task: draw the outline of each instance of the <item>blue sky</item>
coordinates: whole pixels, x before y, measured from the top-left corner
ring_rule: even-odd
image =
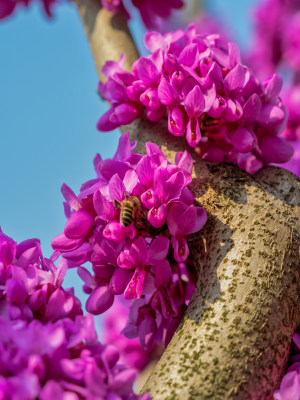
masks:
[[[0,129],[1,135],[0,158],[0,182],[1,186],[0,207],[0,224],[4,232],[13,237],[17,242],[33,237],[40,238],[45,256],[49,256],[51,252],[50,240],[62,231],[65,222],[60,191],[61,184],[65,182],[77,193],[82,183],[94,176],[92,162],[94,155],[99,151],[103,157],[110,157],[115,151],[118,139],[118,132],[108,133],[101,133],[96,130],[96,122],[107,107],[99,98],[96,91],[98,80],[96,71],[86,38],[74,5],[71,2],[55,6],[54,17],[51,21],[45,17],[39,4],[33,4],[27,9],[19,9],[12,17],[0,22]],[[231,30],[236,42],[246,46],[250,32],[249,17],[249,8],[257,1],[243,0],[208,0],[208,10],[218,16]],[[142,28],[138,20],[130,24],[142,47]],[[66,285],[81,286],[73,270],[68,276]]]

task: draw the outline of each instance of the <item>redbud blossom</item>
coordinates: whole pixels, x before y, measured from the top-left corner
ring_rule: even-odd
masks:
[[[300,335],[296,333],[293,335],[293,339],[294,345],[291,354],[290,361],[290,365],[286,373],[281,382],[280,389],[276,391],[273,395],[275,400],[290,400],[288,399],[299,400],[300,398],[300,339]]]
[[[42,256],[39,239],[31,239],[18,244],[0,231],[0,351],[1,355],[0,370],[0,397],[4,399],[35,400],[70,399],[74,400],[87,399],[150,400],[148,395],[138,396],[133,393],[132,386],[136,376],[136,371],[118,362],[120,354],[115,346],[102,344],[98,341],[93,319],[91,315],[83,316],[80,301],[75,297],[73,289],[63,289],[62,285],[69,262],[62,258],[57,268],[51,260]]]
[[[285,126],[287,118],[287,111],[279,96],[282,84],[281,78],[275,74],[261,84],[251,70],[241,63],[239,51],[235,44],[226,42],[218,35],[210,35],[198,34],[196,28],[193,24],[185,31],[181,30],[163,35],[157,32],[147,32],[145,39],[145,44],[152,54],[137,60],[132,66],[133,74],[122,70],[124,58],[114,64],[114,68],[105,66],[104,71],[108,79],[105,84],[99,83],[99,92],[111,103],[112,108],[99,119],[98,130],[106,131],[130,122],[144,114],[150,121],[157,121],[167,117],[169,132],[176,136],[184,136],[191,147],[196,148],[198,154],[205,160],[221,162],[233,162],[250,173],[254,173],[264,165],[271,163],[285,163],[292,157],[293,147],[283,138],[278,138]],[[128,112],[123,112],[124,106]]]
[[[183,7],[183,0],[164,0],[163,2],[159,0],[132,0],[132,5],[137,8],[146,27],[152,29],[156,27],[157,28],[161,21],[169,17],[173,9],[179,9]],[[115,13],[121,10],[130,18],[130,16],[125,8],[122,0],[101,0],[103,7],[114,13]]]
[[[30,4],[31,0],[0,0],[0,20],[5,18],[9,16],[14,12],[17,7],[21,6],[21,5],[26,7]],[[53,4],[58,0],[41,0],[44,10],[48,17],[52,17],[52,10]]]
[[[174,165],[168,161],[158,146],[152,143],[146,145],[146,155],[136,154],[131,151],[135,144],[130,142],[128,133],[120,137],[118,150],[112,159],[104,160],[97,156],[94,163],[98,177],[84,184],[78,197],[64,184],[62,189],[64,196],[72,211],[65,208],[68,219],[63,233],[53,239],[52,244],[56,257],[59,253],[72,265],[79,265],[78,272],[84,283],[84,290],[89,296],[86,305],[87,311],[93,314],[100,314],[112,307],[115,295],[123,295],[124,299],[131,301],[128,322],[123,332],[128,338],[139,337],[142,347],[149,348],[155,343],[170,338],[181,318],[189,300],[196,281],[196,273],[190,266],[187,236],[199,231],[206,222],[207,216],[204,208],[194,205],[194,197],[188,187],[191,182],[192,159],[188,152],[177,153]],[[80,265],[89,260],[92,265],[93,273]]]

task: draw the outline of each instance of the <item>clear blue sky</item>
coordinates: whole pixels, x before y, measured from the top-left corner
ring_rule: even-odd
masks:
[[[96,122],[106,108],[105,103],[99,99],[96,90],[98,79],[86,38],[74,5],[70,2],[56,6],[54,11],[55,17],[51,20],[45,18],[39,4],[32,4],[28,9],[20,8],[12,17],[0,22],[0,129],[1,135],[0,158],[0,191],[0,224],[4,232],[18,241],[33,237],[40,237],[45,257],[51,254],[50,240],[63,230],[65,221],[60,190],[61,185],[64,181],[77,193],[82,183],[94,176],[92,162],[94,155],[99,151],[103,157],[109,157],[114,153],[118,138],[118,133],[101,133],[96,130]],[[245,45],[249,36],[249,8],[256,0],[207,0],[208,10],[218,16],[231,30],[236,42]],[[75,273],[68,274],[67,285],[80,285]],[[134,22],[132,27],[141,45],[141,24]]]

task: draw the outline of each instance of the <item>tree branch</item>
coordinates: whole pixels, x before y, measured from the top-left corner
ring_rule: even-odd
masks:
[[[126,18],[122,12],[115,14],[110,13],[109,11],[101,6],[101,0],[74,0],[74,1],[78,8],[84,27],[87,36],[90,44],[99,76],[102,81],[106,81],[106,77],[102,74],[102,68],[105,62],[108,60],[118,61],[122,53],[126,53],[126,58],[124,68],[130,72],[132,63],[138,58],[138,52],[129,31]]]
[[[194,161],[193,180],[191,187],[198,203],[208,210],[209,219],[205,229],[191,237],[189,247],[200,273],[198,284],[183,321],[146,385],[145,390],[149,391],[155,400],[196,399],[272,399],[272,392],[278,387],[286,365],[292,334],[300,322],[299,302],[300,298],[300,183],[296,176],[282,169],[273,167],[265,168],[253,177],[240,170],[236,166],[204,162],[193,152]],[[128,30],[123,27],[121,38],[119,29],[112,29],[112,17],[97,5],[99,0],[77,0],[88,35],[101,79],[101,66],[108,59],[118,59],[122,52],[126,53],[128,63],[132,62],[137,53]],[[170,161],[174,161],[175,153],[187,149],[191,152],[182,137],[173,137],[168,133],[165,121],[155,124],[142,119],[121,130],[130,132],[131,138],[138,141],[137,151],[143,153],[146,141],[152,141],[160,146]]]

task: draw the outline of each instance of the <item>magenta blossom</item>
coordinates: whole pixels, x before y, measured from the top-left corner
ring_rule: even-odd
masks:
[[[274,394],[274,400],[300,400],[300,335],[296,333],[293,336],[293,340],[295,345],[292,352],[291,361],[292,363],[288,369],[286,374],[283,378],[279,389]]]
[[[151,399],[147,394],[141,397],[134,394],[132,388],[136,375],[136,371],[117,363],[119,358],[118,350],[114,346],[101,344],[98,340],[91,315],[76,317],[75,321],[65,318],[55,323],[48,323],[44,325],[39,321],[33,321],[28,324],[23,321],[13,323],[0,318],[1,329],[0,342],[1,361],[0,366],[0,389],[2,397],[6,399],[33,400],[37,398],[42,400],[65,399],[92,399],[96,400],[115,399],[126,400]]]
[[[179,9],[183,7],[183,0],[164,0],[163,2],[159,0],[132,0],[132,5],[137,8],[146,27],[149,29],[157,28],[160,22],[160,20],[164,20],[169,17],[173,9]],[[114,13],[120,10],[126,11],[125,12],[128,17],[130,16],[124,7],[122,0],[101,0],[103,7]]]
[[[82,314],[81,305],[79,301],[74,295],[74,289],[63,289],[61,286],[68,267],[67,260],[62,259],[58,267],[55,266],[52,261],[43,257],[41,251],[40,243],[38,239],[32,239],[22,242],[17,245],[14,241],[0,232],[0,317],[10,320],[21,320],[30,321],[34,319],[38,319],[44,322],[49,321],[53,322],[66,317],[73,319],[77,316]]]
[[[291,0],[268,0],[258,5],[255,17],[256,19],[256,36],[254,44],[254,50],[250,58],[251,63],[261,75],[273,73],[277,70],[282,70],[290,77],[288,86],[284,91],[282,97],[287,108],[289,116],[287,121],[287,125],[281,136],[290,141],[290,145],[294,148],[294,153],[291,159],[280,165],[290,170],[299,176],[300,172],[299,144],[300,136],[300,87],[299,83],[300,61],[300,5],[299,1]],[[280,143],[276,144],[273,139],[273,143],[265,142],[271,153],[275,147],[279,149]],[[285,158],[284,154],[277,154],[278,157]]]
[[[184,203],[178,202],[173,204],[168,215],[168,221],[167,221],[169,229],[172,235],[172,244],[174,251],[174,257],[177,262],[184,262],[188,255],[189,250],[185,237],[190,234],[196,232],[202,228],[201,222],[203,219],[205,211],[203,208],[196,208],[192,206],[192,205],[188,207],[183,204]],[[181,216],[178,218],[179,214]]]
[[[255,10],[254,15],[255,39],[253,45],[253,49],[249,57],[249,62],[261,76],[265,77],[274,73],[281,62],[283,55],[282,40],[284,33],[284,27],[286,23],[286,1],[278,0],[266,0],[259,3]]]
[[[61,288],[69,262],[63,258],[57,268],[52,261],[42,256],[39,239],[31,239],[17,244],[0,231],[0,355],[0,397],[4,399],[32,400],[36,399],[47,400],[57,399],[88,400],[103,400],[110,399],[127,400],[150,399],[147,394],[141,397],[133,394],[132,387],[137,371],[118,362],[120,354],[115,346],[102,344],[98,341],[92,315],[83,316],[80,301],[73,295],[75,291]]]
[[[128,306],[124,305],[119,301],[115,301],[114,305],[104,316],[102,321],[103,327],[103,343],[116,345],[120,352],[120,361],[127,365],[140,371],[146,367],[152,359],[159,358],[161,354],[161,352],[158,347],[154,348],[152,347],[148,350],[143,349],[140,345],[138,338],[130,339],[126,338],[121,332],[125,325],[127,320],[129,311]]]
[[[283,94],[283,98],[287,107],[289,112],[289,116],[286,128],[282,135],[288,140],[289,140],[294,149],[294,153],[292,157],[288,162],[281,165],[282,167],[287,169],[294,173],[300,177],[300,85],[298,84],[287,88]]]
[[[62,189],[67,203],[65,209],[68,219],[63,233],[52,240],[54,252],[53,259],[60,254],[68,261],[70,267],[78,265],[78,272],[84,283],[84,290],[89,296],[86,305],[87,311],[95,315],[103,313],[112,306],[116,295],[122,295],[125,299],[134,301],[131,307],[138,308],[136,316],[131,322],[132,330],[126,329],[128,337],[138,337],[143,347],[150,348],[154,342],[165,340],[168,330],[173,332],[183,313],[191,296],[195,281],[195,271],[187,267],[189,251],[187,240],[189,234],[199,231],[206,222],[207,217],[204,209],[194,205],[194,197],[188,187],[192,180],[191,173],[193,164],[191,156],[186,152],[176,154],[175,164],[171,164],[156,144],[146,143],[147,155],[136,154],[131,152],[133,145],[130,141],[128,133],[121,136],[116,155],[110,160],[102,160],[98,155],[94,162],[98,177],[83,185],[81,192],[78,197],[64,184]],[[89,260],[92,265],[93,273],[80,265]]]
[[[280,68],[288,68],[296,72],[300,70],[300,4],[298,0],[267,0],[259,2],[256,8],[254,17],[255,31],[255,39],[249,61],[261,76],[266,76],[275,72]]]
[[[292,172],[298,176],[300,179],[300,139],[290,142],[291,144],[294,148],[294,154],[291,160],[288,162],[282,165],[282,167]]]
[[[291,86],[286,89],[283,94],[283,98],[286,105],[288,109],[289,115],[288,122],[286,128],[283,133],[286,139],[293,141],[300,140],[300,84]]]
[[[293,148],[285,139],[279,136],[286,124],[287,112],[279,96],[282,85],[281,77],[275,75],[260,83],[250,69],[242,64],[237,46],[222,40],[219,35],[210,35],[198,34],[195,26],[191,26],[185,31],[180,30],[162,35],[157,32],[147,32],[145,40],[146,46],[153,53],[147,57],[142,57],[133,64],[133,75],[122,70],[123,57],[119,62],[103,68],[108,80],[105,84],[99,83],[99,92],[111,103],[112,108],[99,119],[98,130],[107,131],[121,125],[129,123],[143,114],[151,121],[158,121],[165,117],[168,117],[168,129],[174,136],[185,136],[188,143],[204,160],[222,162],[233,162],[250,173],[254,173],[266,164],[287,162],[292,156]]]
[[[0,0],[0,19],[3,19],[11,15],[18,6],[21,5],[26,7],[30,5],[31,0]],[[48,17],[52,17],[52,10],[53,4],[58,1],[56,0],[41,0],[41,2],[43,6],[45,12]]]

